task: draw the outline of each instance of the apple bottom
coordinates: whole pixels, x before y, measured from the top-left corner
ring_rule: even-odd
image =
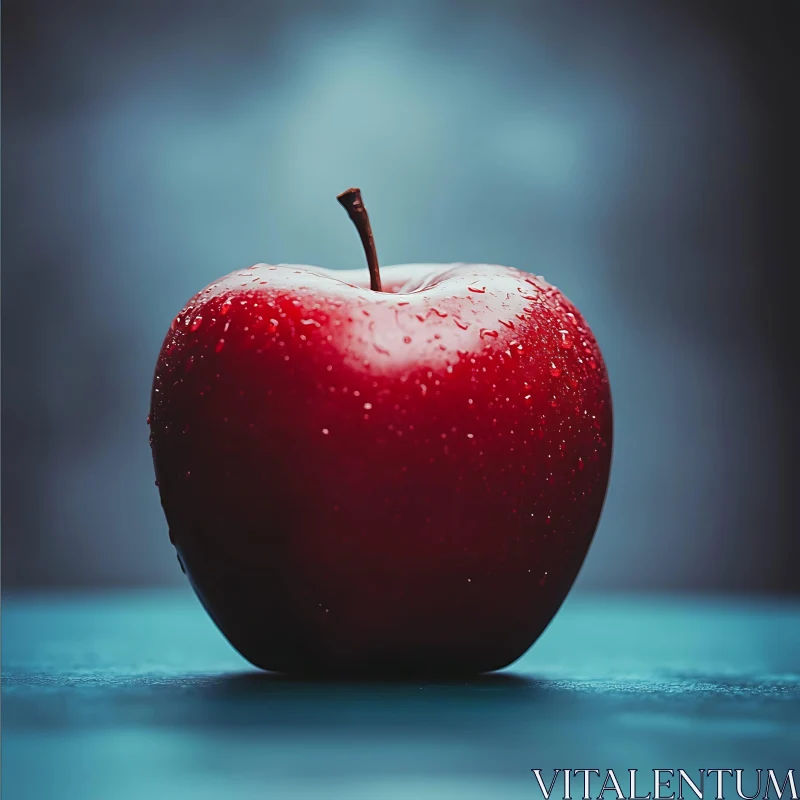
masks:
[[[219,558],[208,560],[206,554],[178,546],[179,559],[201,603],[229,642],[244,658],[263,670],[314,677],[449,677],[482,673],[504,668],[519,658],[539,637],[560,607],[577,573],[577,569],[562,572],[560,578],[543,587],[528,574],[487,574],[477,570],[466,586],[462,572],[449,578],[433,567],[427,575],[418,572],[410,582],[390,571],[334,576],[329,585],[343,581],[341,592],[326,592],[329,599],[323,604],[316,602],[320,592],[306,589],[308,571],[300,565],[254,569],[243,563],[221,563]]]

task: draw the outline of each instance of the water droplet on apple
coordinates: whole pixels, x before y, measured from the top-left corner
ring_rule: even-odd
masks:
[[[505,321],[501,319],[498,319],[498,322],[508,328],[513,330],[515,326],[514,326],[513,322],[509,321]]]
[[[469,323],[465,323],[460,320],[454,317],[454,321],[457,326],[463,330],[467,330],[469,327]]]
[[[232,303],[230,299],[226,299],[222,304],[220,308],[220,312],[223,316],[227,314],[231,307]]]
[[[151,425],[151,417],[152,416],[148,415],[146,421],[146,423],[148,426]]]
[[[194,361],[194,356],[189,356],[186,361],[185,364],[185,371],[187,372],[192,368]]]
[[[560,377],[562,373],[561,369],[557,367],[554,363],[551,362],[550,374],[555,378]]]
[[[191,324],[190,329],[192,332],[196,331],[201,327],[202,323],[202,316],[198,315],[194,319]]]
[[[435,307],[431,307],[431,311],[438,316],[442,318],[445,318],[449,315],[445,312],[441,311]]]
[[[492,329],[481,328],[479,334],[482,339],[489,337],[494,338],[498,338],[498,332]]]
[[[221,338],[217,343],[215,348],[215,352],[219,354],[222,350],[224,346],[225,342],[224,338]]]
[[[477,288],[479,287],[472,286],[468,286],[468,291],[475,293],[485,293],[485,287]]]
[[[328,435],[329,433],[329,429],[325,428],[323,428],[322,431],[323,435]]]

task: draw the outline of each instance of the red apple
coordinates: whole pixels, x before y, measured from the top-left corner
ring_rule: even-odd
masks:
[[[550,622],[574,581],[592,540],[606,493],[611,458],[612,412],[607,371],[592,333],[576,308],[544,279],[507,267],[476,264],[403,265],[384,268],[382,288],[368,221],[356,189],[339,196],[359,228],[367,250],[372,290],[358,271],[332,271],[310,266],[260,264],[225,276],[195,295],[173,321],[157,363],[151,405],[151,442],[161,499],[178,557],[204,607],[235,648],[255,665],[268,670],[318,674],[467,674],[500,669],[522,656]]]

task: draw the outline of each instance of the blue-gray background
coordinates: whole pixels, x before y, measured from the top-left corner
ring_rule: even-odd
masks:
[[[372,214],[381,262],[468,261],[507,263],[545,275],[581,307],[598,337],[610,370],[616,413],[615,461],[606,510],[580,581],[583,587],[795,591],[798,545],[789,516],[793,469],[788,385],[797,346],[782,336],[787,313],[782,214],[788,43],[775,7],[665,3],[373,2],[323,0],[65,3],[55,0],[16,0],[3,7],[3,582],[5,587],[182,584],[155,490],[145,422],[153,364],[171,318],[190,295],[221,274],[260,261],[360,266],[361,248],[334,195],[350,185],[361,185]]]

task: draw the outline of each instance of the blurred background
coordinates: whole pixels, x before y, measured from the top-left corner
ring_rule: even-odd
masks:
[[[799,541],[789,513],[797,475],[790,385],[797,344],[784,332],[791,317],[788,288],[789,131],[788,4],[578,3],[316,0],[64,3],[59,0],[13,0],[3,3],[2,574],[4,588],[182,584],[155,487],[145,421],[154,362],[171,318],[192,294],[221,274],[261,261],[308,263],[340,268],[362,265],[361,246],[334,196],[350,185],[361,185],[371,213],[382,262],[465,261],[504,263],[544,275],[580,306],[598,338],[610,371],[616,416],[615,458],[606,508],[579,585],[594,589],[798,592]]]

